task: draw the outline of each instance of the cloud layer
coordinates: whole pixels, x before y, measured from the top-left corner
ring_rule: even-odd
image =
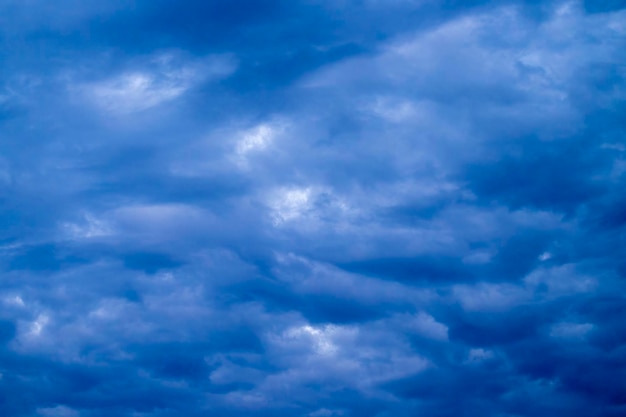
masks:
[[[626,131],[626,8],[622,1],[388,1],[165,1],[55,2],[5,0],[0,2],[0,414],[13,417],[336,416],[620,416],[626,414]]]

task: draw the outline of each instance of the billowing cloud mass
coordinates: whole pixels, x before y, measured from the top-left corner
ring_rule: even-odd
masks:
[[[87,1],[1,0],[0,15],[0,415],[10,417],[174,417],[214,416],[403,417],[558,417],[626,416],[626,5],[625,1],[421,0]]]

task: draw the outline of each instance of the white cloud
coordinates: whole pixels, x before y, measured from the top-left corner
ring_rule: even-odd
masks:
[[[306,323],[295,326],[290,326],[280,333],[270,333],[267,337],[270,355],[287,370],[269,377],[259,386],[259,390],[270,395],[279,391],[286,385],[297,386],[312,382],[351,387],[355,389],[368,391],[375,390],[378,383],[414,374],[422,371],[431,365],[429,360],[415,353],[409,344],[395,332],[392,324],[383,320],[368,324],[354,325],[313,325]]]
[[[14,295],[12,296],[7,296],[3,298],[3,302],[7,305],[20,308],[25,306],[25,303],[20,295]]]
[[[272,220],[275,225],[279,225],[290,221],[298,219],[304,215],[311,209],[313,192],[312,187],[289,187],[287,188],[280,188],[274,191],[269,199],[268,203],[272,213]]]
[[[30,329],[27,335],[30,337],[36,337],[40,336],[42,332],[45,328],[49,321],[49,317],[44,314],[40,314],[35,321],[31,322]]]
[[[412,328],[418,333],[424,336],[437,340],[441,340],[443,341],[448,340],[448,327],[444,324],[436,321],[434,317],[424,312],[420,312],[410,320],[409,325]]]
[[[241,139],[236,143],[236,153],[239,155],[243,155],[256,150],[263,150],[269,146],[280,129],[270,124],[264,123],[246,131],[241,135]]]
[[[110,224],[104,220],[97,217],[90,213],[85,213],[81,222],[66,222],[61,225],[65,233],[69,235],[70,239],[88,239],[108,236],[112,234],[113,232]]]
[[[92,85],[88,92],[98,106],[109,112],[129,113],[144,110],[181,95],[188,87],[188,80],[176,78],[172,80],[159,81],[154,74],[143,72],[124,73],[113,79]]]
[[[352,220],[359,214],[350,203],[349,198],[336,194],[331,188],[322,186],[310,185],[306,186],[281,186],[271,189],[262,197],[266,206],[269,210],[269,217],[274,226],[292,227],[300,232],[314,233],[326,230],[341,229],[345,231],[352,226]]]
[[[306,325],[297,326],[287,329],[275,342],[287,348],[291,345],[302,347],[306,350],[309,350],[316,355],[325,356],[332,356],[338,354],[341,347],[338,343],[338,340],[355,337],[357,329],[344,326],[329,325],[319,326]]]
[[[153,56],[143,65],[136,69],[129,70],[104,80],[83,84],[78,88],[89,101],[102,110],[109,114],[120,115],[126,115],[149,109],[170,101],[182,95],[199,82],[224,78],[234,72],[236,66],[232,58],[227,56],[216,56],[198,60],[187,61],[174,53],[162,53]]]
[[[236,140],[233,159],[235,164],[241,169],[246,169],[251,168],[250,160],[254,155],[270,149],[281,136],[283,136],[287,128],[287,122],[279,120],[262,123],[253,127],[240,132],[235,133]]]

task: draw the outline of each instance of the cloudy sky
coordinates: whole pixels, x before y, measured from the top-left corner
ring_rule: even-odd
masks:
[[[495,0],[0,0],[0,415],[10,417],[197,417],[201,416],[332,417],[557,417],[626,416],[626,1]]]

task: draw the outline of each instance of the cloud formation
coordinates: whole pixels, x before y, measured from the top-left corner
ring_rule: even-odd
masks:
[[[0,415],[13,417],[338,416],[620,416],[626,414],[626,199],[626,104],[626,8],[622,1],[306,1],[136,1],[88,2],[0,1],[0,269]]]

